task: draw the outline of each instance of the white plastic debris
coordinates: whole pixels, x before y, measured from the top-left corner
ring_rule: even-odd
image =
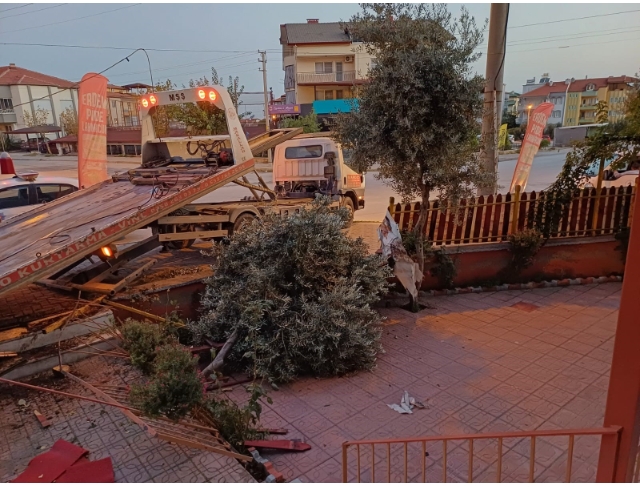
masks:
[[[392,257],[395,262],[393,272],[405,289],[413,296],[414,300],[418,300],[418,290],[416,286],[416,282],[422,282],[423,275],[418,264],[411,259],[404,248],[399,228],[388,210],[385,217],[378,230],[378,234],[381,245],[382,256],[386,258]]]
[[[405,390],[400,402],[400,405],[396,404],[388,404],[388,407],[401,414],[412,414],[412,410],[416,402],[414,398],[409,396],[409,393]]]

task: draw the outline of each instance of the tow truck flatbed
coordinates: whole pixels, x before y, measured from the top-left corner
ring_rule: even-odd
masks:
[[[196,181],[189,184],[175,185],[159,198],[158,187],[153,185],[135,184],[127,180],[109,180],[58,199],[53,202],[25,213],[0,224],[0,295],[54,273],[60,270],[129,233],[145,226],[218,188],[223,186],[254,170],[254,158],[240,164],[221,168],[210,175],[196,175]],[[187,170],[178,174],[189,176]]]

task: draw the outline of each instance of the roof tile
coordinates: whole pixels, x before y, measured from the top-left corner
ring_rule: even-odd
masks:
[[[9,66],[0,66],[0,85],[8,86],[13,85],[51,86],[61,88],[71,88],[77,85],[70,81],[47,75],[13,65]]]

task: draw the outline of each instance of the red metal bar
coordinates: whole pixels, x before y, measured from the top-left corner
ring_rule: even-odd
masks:
[[[502,460],[503,444],[503,437],[498,438],[498,454],[497,475],[497,483],[501,483]]]
[[[565,482],[570,484],[571,480],[573,457],[574,443],[575,437],[574,435],[570,435],[569,440],[567,459],[566,477]]]
[[[447,439],[443,440],[443,483],[447,483]]]
[[[342,482],[347,484],[348,480],[348,473],[347,452],[348,446],[346,442],[342,444],[342,478],[343,476]],[[358,474],[359,476],[359,472],[358,470]]]
[[[472,483],[473,479],[473,452],[474,440],[470,438],[469,453],[469,464],[468,479],[468,483]]]
[[[533,483],[534,479],[535,469],[535,455],[536,441],[536,437],[532,435],[531,439],[530,450],[530,466],[529,479],[529,483]]]
[[[604,426],[616,424],[622,427],[619,442],[617,437],[603,437],[600,452],[597,477],[597,482],[632,482],[635,463],[640,436],[640,357],[637,346],[640,341],[640,327],[637,320],[640,315],[640,301],[638,297],[640,286],[640,248],[640,218],[634,218],[632,222],[627,255],[618,319],[604,422]],[[639,178],[636,183],[633,211],[634,216],[640,215]]]

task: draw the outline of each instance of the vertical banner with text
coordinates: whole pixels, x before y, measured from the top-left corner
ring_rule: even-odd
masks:
[[[534,109],[528,121],[525,137],[522,143],[510,188],[510,192],[514,192],[517,185],[520,185],[522,191],[524,191],[528,180],[533,160],[539,149],[545,127],[548,119],[553,109],[554,104],[545,102]]]
[[[87,73],[80,82],[79,97],[78,138],[78,171],[80,188],[85,188],[108,179],[107,166],[107,121],[108,117],[107,78],[94,73]]]
[[[499,145],[498,145],[500,150],[504,150],[506,146],[507,140],[507,124],[503,124],[500,128],[499,133]]]

